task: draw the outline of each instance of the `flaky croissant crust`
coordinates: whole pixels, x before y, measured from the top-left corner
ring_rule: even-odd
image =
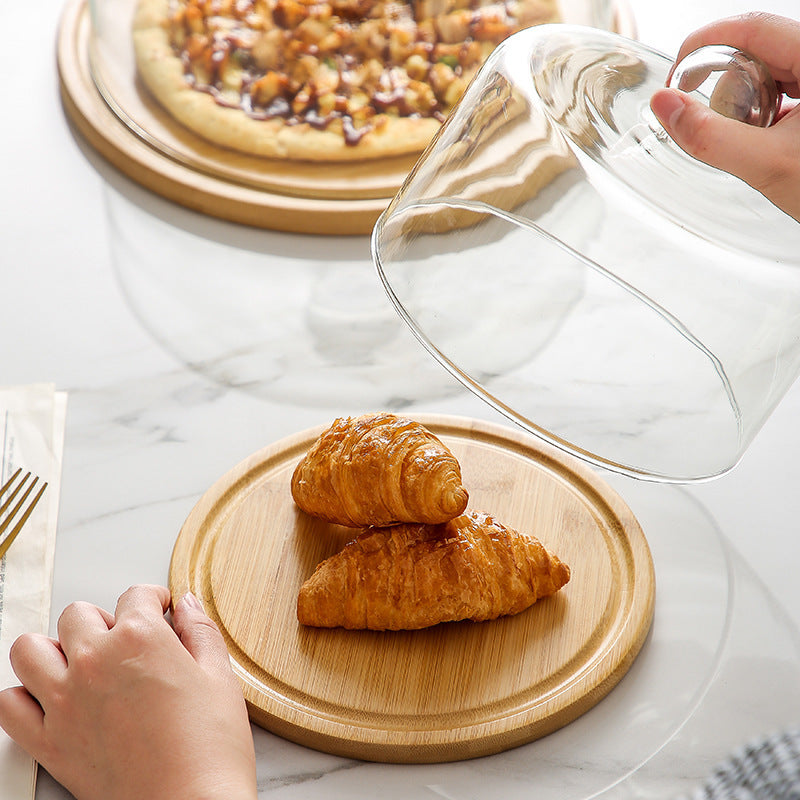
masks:
[[[388,413],[378,413],[337,419],[315,442],[297,466],[292,476],[291,489],[296,504],[305,512],[333,523],[353,527],[390,525],[401,522],[441,523],[458,515],[467,507],[468,495],[462,484],[460,465],[446,446],[420,423]]]
[[[537,541],[497,522],[490,515],[472,511],[437,526],[410,524],[364,531],[336,554],[321,563],[299,591],[296,614],[303,625],[382,630],[419,629],[447,621],[464,620],[482,621],[520,612],[539,600],[558,591],[570,579],[570,568]]]

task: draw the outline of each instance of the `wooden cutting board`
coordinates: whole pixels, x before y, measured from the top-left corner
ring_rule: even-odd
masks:
[[[217,481],[192,510],[176,541],[170,568],[170,587],[175,598],[193,590],[222,631],[254,722],[290,740],[331,753],[370,760],[411,763],[450,761],[498,752],[550,733],[592,707],[623,677],[641,647],[650,626],[654,603],[654,570],[645,535],[623,500],[585,465],[521,432],[459,417],[423,416],[416,418],[439,436],[459,460],[472,508],[492,513],[503,523],[535,536],[572,567],[572,579],[560,592],[516,616],[483,623],[446,623],[422,631],[382,632],[315,629],[301,626],[295,617],[298,588],[320,561],[338,551],[354,532],[310,518],[295,507],[289,490],[292,469],[324,427],[302,432],[256,452]]]
[[[57,63],[62,103],[69,120],[94,149],[128,177],[169,200],[196,211],[233,222],[281,231],[330,235],[368,235],[415,162],[419,154],[347,164],[294,162],[251,157],[212,145],[180,126],[150,98],[137,81],[127,20],[133,3],[129,0],[120,5],[120,31],[113,32],[120,40],[117,69],[107,73],[102,91],[95,82],[91,61],[92,32],[89,0],[67,0],[58,30]]]
[[[89,0],[66,0],[59,27],[56,56],[62,102],[68,118],[89,144],[127,177],[171,201],[204,214],[247,225],[286,232],[331,235],[369,235],[375,223],[399,189],[420,154],[339,164],[330,162],[306,163],[249,156],[210,144],[181,126],[156,104],[138,82],[129,28],[135,0],[121,0],[105,21],[104,37],[106,48],[98,47],[98,55],[108,48],[115,63],[104,70],[93,70],[91,52],[99,43],[93,41],[91,6]],[[617,32],[635,37],[635,22],[623,0],[614,5]],[[529,191],[534,191],[551,177],[550,163],[542,173],[525,182]]]

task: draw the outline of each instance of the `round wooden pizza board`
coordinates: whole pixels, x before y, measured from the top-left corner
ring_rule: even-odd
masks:
[[[380,632],[301,627],[296,618],[296,599],[300,586],[320,561],[338,551],[354,532],[313,519],[295,507],[290,492],[291,471],[323,428],[299,433],[255,453],[217,481],[194,507],[178,536],[171,561],[169,581],[174,598],[192,590],[223,633],[253,721],[287,739],[334,754],[369,760],[404,763],[452,761],[494,753],[534,740],[572,721],[602,699],[626,673],[645,640],[653,616],[655,579],[648,545],[640,526],[622,499],[588,467],[523,433],[469,419],[419,415],[419,420],[444,441],[460,461],[471,508],[490,512],[503,523],[536,537],[571,566],[572,578],[562,590],[520,614],[485,623],[445,623],[420,631]]]
[[[68,0],[60,23],[57,46],[57,60],[63,106],[72,123],[89,144],[126,176],[169,200],[196,211],[225,220],[273,230],[330,235],[368,235],[414,165],[419,153],[387,159],[354,160],[349,163],[288,161],[249,156],[211,144],[180,125],[154,101],[137,80],[129,18],[135,0],[126,0],[115,6],[113,19],[104,21],[106,42],[93,41],[89,0]],[[635,36],[634,20],[623,0],[617,0],[615,28],[624,35]],[[103,65],[103,49],[112,51],[113,67],[100,67],[93,73],[90,53],[95,52],[96,64]]]
[[[174,202],[212,216],[257,227],[304,233],[355,235],[369,234],[380,213],[384,210],[415,163],[418,154],[389,159],[357,161],[347,164],[327,162],[317,163],[259,158],[218,147],[187,130],[162,110],[135,78],[136,70],[129,42],[130,29],[117,31],[119,69],[105,71],[102,91],[94,78],[91,65],[92,27],[87,0],[69,0],[61,18],[57,47],[57,60],[62,100],[66,113],[77,129],[96,150],[128,177]]]

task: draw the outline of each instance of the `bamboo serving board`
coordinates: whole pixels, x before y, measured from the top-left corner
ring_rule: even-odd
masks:
[[[130,29],[121,13],[118,48],[119,70],[107,74],[106,99],[93,78],[90,56],[92,31],[88,0],[69,0],[62,14],[57,43],[57,61],[62,102],[69,119],[91,146],[126,176],[167,199],[204,214],[256,227],[298,233],[333,235],[367,235],[415,163],[418,154],[379,160],[357,161],[349,164],[297,162],[249,156],[213,145],[181,126],[160,108],[135,78],[136,72],[130,41]]]
[[[323,428],[299,433],[255,453],[217,481],[192,510],[176,541],[170,567],[170,587],[174,598],[192,590],[222,631],[254,722],[290,740],[338,755],[378,761],[412,763],[449,761],[490,754],[536,739],[564,725],[596,704],[622,678],[640,649],[651,624],[654,602],[654,571],[646,538],[632,513],[617,494],[584,465],[520,432],[458,417],[419,417],[420,421],[444,441],[460,461],[471,508],[493,513],[501,522],[535,536],[572,567],[572,579],[561,591],[518,615],[484,623],[448,623],[418,631],[382,632],[306,628],[296,621],[296,599],[300,586],[320,561],[338,551],[354,532],[313,519],[297,509],[290,495],[290,477],[296,464]]]
[[[120,0],[103,20],[105,49],[113,52],[114,67],[93,74],[90,52],[100,55],[104,48],[93,42],[89,0],[67,0],[60,22],[57,45],[57,62],[63,107],[72,123],[93,148],[129,178],[173,202],[211,216],[256,227],[290,232],[330,235],[368,235],[421,154],[338,163],[331,162],[307,163],[250,156],[211,144],[173,120],[137,81],[130,26],[135,0]],[[617,0],[615,30],[626,35],[635,36],[634,20],[623,0]]]

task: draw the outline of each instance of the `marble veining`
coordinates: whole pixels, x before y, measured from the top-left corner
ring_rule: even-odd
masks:
[[[133,582],[165,582],[174,538],[197,499],[223,473],[264,445],[345,414],[384,408],[467,416],[510,425],[504,417],[468,392],[433,362],[383,301],[369,261],[367,237],[301,237],[228,225],[181,209],[128,182],[69,129],[59,104],[51,57],[30,60],[30,51],[56,39],[61,2],[4,5],[4,23],[22,34],[5,40],[0,59],[10,72],[26,64],[26,90],[6,96],[7,119],[27,122],[0,126],[5,204],[0,224],[2,371],[4,384],[50,382],[70,394],[50,630],[67,603],[80,598],[108,607]],[[641,654],[621,683],[590,712],[551,736],[496,756],[452,764],[394,765],[358,762],[313,751],[256,728],[259,797],[292,800],[381,798],[582,800],[589,797],[629,800],[667,799],[696,785],[734,746],[797,721],[800,660],[797,520],[800,516],[800,389],[793,387],[730,475],[684,490],[607,476],[641,521],[653,546],[658,591],[654,626]],[[630,0],[642,40],[673,53],[686,33],[708,20],[751,8],[745,0],[677,0],[668,6]],[[331,278],[346,274],[349,286],[364,287],[348,310],[358,316],[354,331],[340,317],[351,298]],[[36,800],[66,800],[68,793],[41,771]],[[766,0],[759,7],[791,16],[797,10],[788,0]]]

